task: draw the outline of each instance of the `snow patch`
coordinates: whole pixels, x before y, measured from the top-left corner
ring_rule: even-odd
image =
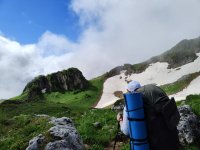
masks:
[[[114,102],[118,100],[120,98],[115,97],[114,94],[115,91],[121,91],[125,92],[126,91],[127,81],[135,80],[140,82],[142,86],[143,85],[150,84],[155,84],[159,86],[162,85],[172,83],[176,81],[183,76],[192,73],[200,71],[200,53],[197,53],[198,57],[194,62],[189,63],[177,68],[171,69],[167,69],[167,68],[169,64],[165,62],[159,62],[151,64],[150,65],[144,72],[137,74],[125,75],[125,71],[122,71],[120,74],[107,79],[104,83],[103,93],[99,102],[96,107],[97,108],[102,108],[114,103]],[[200,92],[200,83],[198,86],[199,80],[200,82],[200,77],[191,82],[191,84],[185,89],[183,91],[173,95],[171,96],[174,96],[176,100],[184,99],[187,95],[192,94],[199,94]]]
[[[177,93],[169,96],[170,97],[175,97],[175,100],[178,101],[186,99],[187,96],[191,94],[200,94],[200,83],[199,85],[200,81],[200,76],[198,77],[191,82],[188,87]]]

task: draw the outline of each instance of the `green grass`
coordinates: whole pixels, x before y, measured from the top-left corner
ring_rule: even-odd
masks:
[[[150,65],[146,62],[142,62],[144,63],[135,64],[131,66],[131,68],[134,72],[135,73],[140,73],[144,71],[145,71],[145,69]]]
[[[24,100],[28,95],[27,91],[26,93],[24,93],[18,96],[17,96],[9,99],[12,100]]]
[[[187,77],[183,77],[183,78],[173,83],[168,84],[160,86],[168,95],[174,94],[181,91],[189,85],[192,80],[193,80],[200,75],[200,72],[196,72],[196,73],[189,74]]]
[[[175,68],[183,65],[193,61],[197,58],[196,53],[199,52],[200,42],[200,38],[196,38],[196,39],[187,40],[183,40],[176,45],[172,48],[161,55],[156,57],[158,58],[157,59],[162,62],[168,62],[169,64],[168,68]]]
[[[186,99],[185,104],[190,105],[194,113],[198,115],[199,117],[200,115],[200,95],[190,95],[186,97]]]
[[[88,112],[88,115],[86,117],[88,122],[96,120],[90,120],[90,107],[95,104],[100,97],[103,87],[104,77],[100,77],[94,79],[90,81],[90,86],[87,90],[83,91],[76,91],[63,93],[55,92],[50,94],[46,94],[40,99],[33,101],[26,101],[26,94],[21,95],[13,98],[0,104],[0,150],[23,150],[28,145],[28,141],[34,137],[41,133],[47,134],[46,132],[49,128],[48,121],[44,119],[36,118],[34,114],[46,114],[51,116],[60,117],[66,116],[72,118],[75,123],[77,128],[83,128],[80,123],[85,121],[80,119],[84,113],[84,112]],[[102,136],[100,143],[104,144],[105,142],[109,142],[110,138],[104,139]],[[99,134],[93,134],[93,136],[96,140],[104,134],[97,135]],[[107,125],[105,120],[101,120],[103,126]],[[88,144],[95,148],[95,144],[89,142]],[[91,114],[92,115],[96,114],[97,116],[101,114],[95,112]],[[83,132],[83,136],[86,137],[87,132]],[[107,121],[110,126],[111,122]],[[114,115],[111,112],[110,115]],[[107,117],[104,119],[108,119]],[[96,144],[96,148],[98,147]],[[103,111],[102,114],[103,117]]]
[[[49,94],[45,94],[44,97],[45,100],[51,102],[55,102],[65,104],[69,107],[73,109],[73,108],[75,109],[84,110],[91,107],[93,105],[94,105],[99,98],[103,88],[103,81],[104,81],[102,77],[101,77],[94,79],[90,81],[90,86],[87,90],[81,91],[74,91],[62,93],[57,92],[53,92]]]
[[[114,112],[109,109],[93,109],[86,111],[81,117],[77,118],[75,122],[78,130],[84,142],[85,143],[92,146],[97,146],[104,147],[109,144],[109,141],[113,140],[117,131],[117,125],[116,116],[116,112]],[[93,124],[96,122],[98,122],[100,123],[99,127],[95,127]]]
[[[3,101],[5,100],[0,100],[0,105]]]
[[[62,104],[58,103],[43,101],[39,101],[37,102],[23,102],[18,104],[8,103],[4,103],[0,105],[0,122],[1,120],[5,120],[11,118],[12,118],[21,114],[27,114],[25,115],[31,114],[29,115],[38,114],[47,114],[53,116],[61,116],[67,114],[70,110],[67,106],[67,105]]]
[[[181,148],[180,150],[199,150],[199,146],[195,144],[190,144],[192,145],[188,145],[186,146]]]
[[[21,149],[19,150],[25,149],[28,145],[29,140],[36,136],[40,134],[47,135],[47,131],[51,126],[46,118],[38,117],[27,115],[19,115],[0,123],[0,149],[3,150],[16,150]]]
[[[42,133],[47,137],[46,142],[51,140],[47,132],[51,125],[47,123],[49,122],[44,118],[38,118],[33,114],[47,114],[51,116],[60,117],[66,116],[72,118],[73,121],[84,142],[84,144],[88,144],[88,149],[93,150],[102,150],[107,147],[110,142],[113,141],[117,130],[116,112],[112,111],[109,109],[90,109],[97,101],[100,97],[103,87],[104,77],[100,77],[90,81],[90,86],[87,90],[83,91],[75,91],[62,93],[56,92],[49,94],[45,94],[43,98],[39,100],[35,101],[26,101],[22,100],[27,96],[25,95],[21,95],[1,104],[0,105],[0,150],[22,150],[26,148],[29,140],[38,135]],[[200,115],[200,95],[192,95],[187,97],[185,103],[190,105],[196,114]],[[188,145],[182,150],[196,150],[200,148],[195,145]],[[129,150],[129,144],[125,143],[121,150]],[[96,122],[100,122],[100,127],[96,127],[92,124]],[[180,105],[183,102],[179,102]]]

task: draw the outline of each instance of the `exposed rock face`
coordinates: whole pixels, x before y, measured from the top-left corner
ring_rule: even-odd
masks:
[[[144,63],[134,64],[135,65],[127,64],[122,65],[124,66],[119,66],[114,68],[108,72],[106,74],[106,78],[107,78],[120,74],[121,71],[126,70],[125,75],[127,76],[132,74],[133,73],[140,73],[144,71],[149,65],[147,62],[142,62]]]
[[[53,142],[51,142],[46,145],[45,150],[67,150],[65,149],[83,150],[84,148],[83,143],[80,136],[74,126],[71,119],[66,117],[61,117],[63,118],[53,118],[51,121],[55,126],[51,128],[50,129],[49,131],[53,139],[60,139]]]
[[[46,92],[67,91],[77,90],[81,90],[87,88],[89,84],[89,83],[82,74],[82,72],[75,68],[70,68],[67,70],[61,71],[45,76],[42,75],[37,77],[26,85],[25,90],[24,88],[23,92],[28,92],[28,98],[31,98]]]
[[[178,109],[181,116],[179,123],[177,127],[177,128],[179,132],[179,140],[182,145],[189,144],[193,143],[194,142],[200,141],[200,121],[198,117],[193,113],[190,106],[189,105],[185,105],[183,106],[179,106]]]
[[[28,150],[38,150],[39,149],[39,145],[44,141],[44,136],[42,136],[41,134],[39,135],[38,136],[33,138],[33,139],[29,141],[29,146],[25,149]]]
[[[61,140],[57,141],[48,143],[45,149],[46,150],[73,150],[73,148],[69,148],[69,142],[65,140]],[[78,150],[77,148],[76,150]]]
[[[71,119],[66,117],[59,118],[55,118],[54,117],[50,118],[50,124],[51,122],[54,126],[49,129],[50,134],[52,139],[52,141],[46,144],[44,142],[45,137],[41,135],[38,136],[33,138],[34,139],[30,140],[29,145],[26,150],[39,150],[41,145],[46,145],[44,149],[47,150],[83,150],[84,148],[84,146],[82,140],[80,136],[75,128]],[[39,116],[44,117],[48,117],[49,119],[49,116],[43,115],[37,115],[39,118]]]

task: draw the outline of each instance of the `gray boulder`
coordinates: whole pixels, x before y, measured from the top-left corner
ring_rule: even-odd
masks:
[[[51,142],[46,145],[45,150],[70,150],[72,149],[68,148],[69,143],[65,140],[58,140],[60,141]]]
[[[43,143],[45,137],[44,136],[40,134],[41,135],[39,135],[36,137],[35,137],[29,141],[29,146],[25,149],[28,150],[38,150],[39,149],[39,145],[42,143]]]
[[[74,126],[71,119],[66,117],[61,117],[63,118],[52,118],[50,122],[55,125],[49,129],[49,131],[53,139],[56,141],[48,143],[45,148],[45,150],[79,150],[83,150],[84,148],[84,146],[81,138]]]
[[[82,145],[81,147],[80,144],[77,144],[77,146],[74,142],[73,145],[70,141],[64,140],[59,140],[57,141],[48,143],[45,148],[45,150],[82,150],[84,149]]]
[[[66,117],[58,118],[52,117],[50,123],[54,124],[55,126],[58,125],[65,125],[74,126],[72,120],[70,118]]]
[[[192,111],[190,106],[188,105],[182,105],[184,106],[179,106],[178,109],[181,116],[179,123],[177,127],[177,128],[179,132],[179,140],[182,145],[189,144],[194,143],[192,142],[200,141],[200,121],[198,117]]]
[[[84,146],[82,140],[80,136],[75,128],[71,119],[66,117],[59,118],[51,117],[50,120],[50,124],[51,122],[54,126],[49,129],[49,132],[51,136],[52,140],[47,144],[46,145],[44,149],[47,150],[83,150],[84,148]],[[41,135],[40,135],[36,137],[34,137],[31,141],[30,139],[29,146],[25,149],[28,150],[37,150],[41,149],[40,144],[45,145],[45,137]],[[45,115],[41,115],[37,117],[42,117]]]

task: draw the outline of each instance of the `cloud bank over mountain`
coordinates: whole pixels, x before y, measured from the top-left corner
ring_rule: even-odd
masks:
[[[199,36],[200,32],[199,28],[200,24],[200,1],[196,0],[171,0],[167,1],[155,0],[143,0],[139,1],[133,0],[126,0],[122,1],[118,0],[72,0],[70,7],[72,12],[79,16],[79,22],[84,29],[77,41],[70,41],[67,36],[55,34],[48,30],[39,38],[37,43],[23,45],[4,36],[3,31],[0,34],[0,70],[1,74],[0,81],[0,98],[8,98],[20,94],[26,83],[38,74],[46,74],[71,67],[78,67],[88,79],[104,73],[115,66],[127,63],[134,64],[145,60],[152,56],[160,54],[173,46],[181,40],[187,38],[194,38]]]

